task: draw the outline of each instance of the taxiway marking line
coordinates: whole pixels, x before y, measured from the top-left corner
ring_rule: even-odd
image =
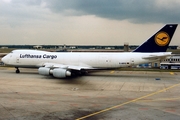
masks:
[[[174,75],[174,72],[170,72],[171,75]]]
[[[111,110],[122,106],[127,104],[132,103],[145,98],[152,96],[165,91],[173,88],[180,85],[180,83],[173,85],[158,91],[151,93],[141,97],[137,98],[133,100],[128,101],[118,105],[114,106],[111,107],[97,112],[87,115],[77,119],[75,120],[82,120],[89,117],[94,116],[101,113],[106,112]]]
[[[176,97],[178,98],[164,98],[160,99],[148,100],[139,100],[139,102],[152,102],[161,101],[165,101],[178,100],[180,99],[180,97]]]
[[[110,73],[112,74],[116,71],[112,71]]]

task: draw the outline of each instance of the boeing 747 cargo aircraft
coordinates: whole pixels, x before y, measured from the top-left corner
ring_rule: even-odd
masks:
[[[161,29],[141,45],[138,48],[131,52],[119,52],[121,53],[114,52],[110,53],[102,52],[96,52],[98,53],[92,52],[91,53],[85,52],[50,52],[35,50],[14,50],[10,53],[3,57],[2,60],[6,65],[14,66],[16,69],[16,73],[20,73],[19,67],[33,68],[38,68],[38,70],[39,74],[44,75],[51,75],[57,78],[64,78],[88,71],[89,70],[115,69],[123,67],[127,67],[140,64],[147,63],[155,61],[162,60],[169,56],[171,56],[171,52],[166,52],[167,49],[175,31],[178,25],[176,24],[167,24]]]

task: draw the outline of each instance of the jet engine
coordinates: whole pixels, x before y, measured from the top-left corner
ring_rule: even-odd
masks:
[[[49,68],[43,67],[41,67],[38,69],[38,73],[42,75],[51,75],[50,71],[53,71]]]
[[[71,76],[71,72],[66,69],[57,68],[53,69],[48,68],[44,67],[40,67],[38,70],[39,74],[44,75],[52,75],[57,78],[64,78],[68,76]]]
[[[71,76],[71,72],[65,69],[64,69],[56,68],[58,69],[53,69],[53,76],[59,78],[64,78],[68,76]]]

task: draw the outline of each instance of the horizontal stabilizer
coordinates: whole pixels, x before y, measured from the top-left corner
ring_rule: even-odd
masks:
[[[162,55],[152,55],[145,57],[143,57],[143,59],[154,60],[163,60],[167,58],[168,57],[172,56],[171,52],[167,52],[166,54]]]

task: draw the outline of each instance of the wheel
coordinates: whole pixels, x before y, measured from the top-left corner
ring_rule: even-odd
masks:
[[[20,73],[20,71],[17,67],[16,69],[16,73]]]

